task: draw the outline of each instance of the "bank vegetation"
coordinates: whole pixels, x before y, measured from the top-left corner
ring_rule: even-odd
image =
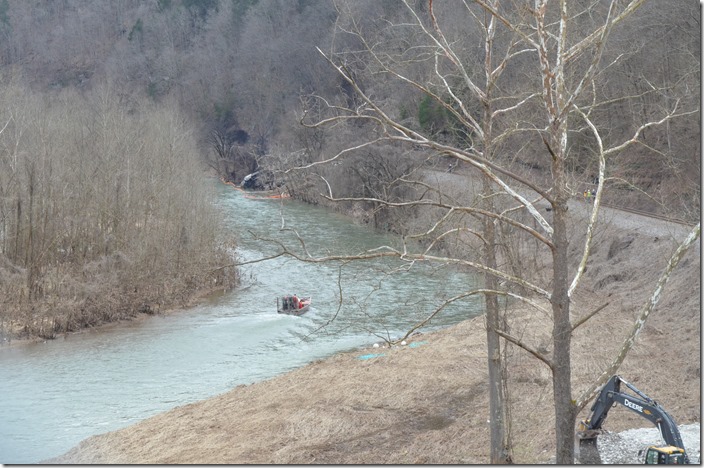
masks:
[[[220,222],[213,201],[212,185],[206,180],[191,126],[173,102],[155,104],[136,95],[118,94],[106,83],[85,94],[69,89],[51,95],[32,91],[13,78],[0,79],[0,216],[0,337],[4,342],[23,337],[51,338],[61,333],[183,304],[199,291],[231,287],[237,278],[232,268],[219,268],[231,261],[231,245],[220,236]]]

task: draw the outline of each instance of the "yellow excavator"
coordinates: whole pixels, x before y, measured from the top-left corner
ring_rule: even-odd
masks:
[[[657,426],[663,439],[667,445],[663,446],[649,446],[645,452],[644,463],[649,464],[688,464],[689,460],[676,422],[657,402],[617,375],[613,375],[602,388],[599,395],[592,406],[590,416],[579,424],[577,435],[579,442],[579,462],[585,464],[602,464],[596,445],[596,438],[602,431],[602,425],[607,416],[610,409],[618,403],[639,415],[649,420]],[[624,393],[621,388],[621,383],[636,394]]]

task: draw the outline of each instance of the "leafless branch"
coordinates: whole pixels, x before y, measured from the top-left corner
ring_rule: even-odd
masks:
[[[602,310],[610,304],[611,303],[607,302],[596,308],[596,309],[589,313],[572,325],[572,329],[573,331],[590,319],[592,317]]]
[[[477,214],[488,217],[493,218],[511,225],[524,231],[535,237],[550,248],[554,248],[552,241],[532,228],[511,218],[503,216],[500,214],[478,208],[465,206],[455,206],[444,203],[431,200],[417,200],[406,202],[393,202],[371,197],[343,197],[339,198],[330,198],[331,201],[361,201],[378,203],[390,207],[428,206],[447,209],[456,212],[461,212]],[[532,203],[525,201],[527,203],[532,205]]]
[[[497,334],[515,345],[523,349],[545,364],[551,369],[553,369],[553,364],[550,359],[541,353],[519,339],[505,332],[500,330],[496,330]]]
[[[646,2],[643,0],[632,0],[624,9],[620,14],[610,18],[607,22],[600,27],[596,29],[589,35],[566,51],[564,59],[569,62],[573,60],[585,51],[596,41],[603,37],[606,30],[611,28],[628,17]]]

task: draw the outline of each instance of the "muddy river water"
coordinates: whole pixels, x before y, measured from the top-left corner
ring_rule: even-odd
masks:
[[[241,266],[242,285],[235,290],[213,296],[200,306],[138,321],[112,325],[41,343],[0,348],[0,464],[35,463],[64,453],[89,436],[118,429],[172,408],[220,394],[238,385],[260,381],[330,355],[400,336],[446,298],[472,288],[476,278],[453,268],[418,264],[409,269],[398,259],[346,263],[303,263],[283,256],[273,260]],[[229,228],[239,235],[238,257],[248,261],[276,253],[276,245],[256,238],[272,238],[292,247],[301,246],[291,230],[281,230],[282,225],[297,230],[312,255],[335,253],[354,254],[370,248],[398,243],[397,239],[356,224],[339,214],[291,200],[252,200],[227,185],[217,184],[218,204]],[[424,331],[447,326],[481,313],[482,309],[479,299],[469,299],[445,308]],[[276,296],[293,293],[314,297],[310,312],[300,317],[276,314]]]

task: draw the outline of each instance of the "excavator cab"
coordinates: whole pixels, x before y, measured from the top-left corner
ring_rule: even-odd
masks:
[[[685,453],[684,449],[672,446],[666,446],[660,447],[652,446],[647,449],[644,462],[647,464],[686,464]]]

